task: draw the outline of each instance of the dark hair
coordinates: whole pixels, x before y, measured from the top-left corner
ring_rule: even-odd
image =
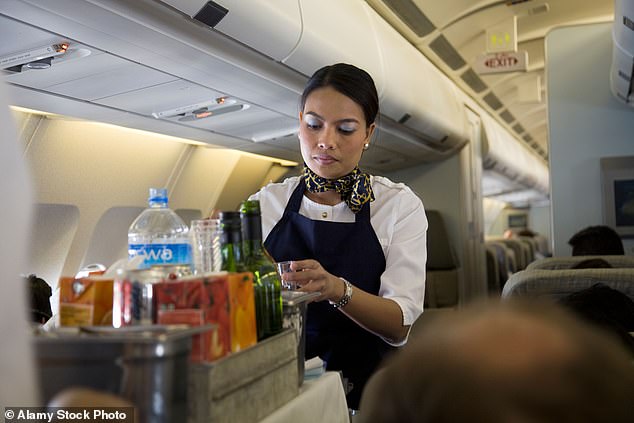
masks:
[[[371,76],[365,71],[355,66],[344,63],[338,63],[331,65],[322,67],[313,74],[306,84],[300,100],[300,110],[304,110],[305,103],[310,93],[319,88],[330,87],[351,99],[361,106],[365,117],[367,126],[371,125],[375,120],[379,111],[379,106],[378,95],[375,84]]]
[[[572,266],[571,269],[591,269],[608,268],[612,268],[612,265],[604,259],[600,258],[591,258],[580,261]]]
[[[620,236],[610,227],[602,225],[588,227],[576,233],[568,242],[572,247],[572,256],[589,255],[624,255],[624,248]]]
[[[536,233],[529,229],[525,229],[521,230],[517,233],[520,236],[533,237],[537,234]]]
[[[581,318],[587,322],[602,328],[617,336],[634,357],[634,338],[628,333],[634,330],[634,301],[625,294],[602,283],[598,283],[588,288],[569,294],[558,301],[563,305],[573,311]]]
[[[52,294],[52,290],[46,281],[32,274],[25,278],[28,284],[28,289],[30,296],[30,300],[32,316],[32,321],[38,323],[44,323],[52,317],[52,312],[50,304],[50,298]]]
[[[472,306],[436,317],[410,336],[408,343],[390,358],[366,385],[361,403],[360,422],[436,423],[441,422],[503,423],[513,421],[549,423],[630,422],[634,411],[631,393],[634,388],[634,372],[630,357],[614,339],[599,329],[585,324],[561,306],[533,299],[520,301],[514,300],[496,304],[491,302],[476,308]]]

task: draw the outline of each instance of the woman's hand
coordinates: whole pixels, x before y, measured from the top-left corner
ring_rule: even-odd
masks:
[[[292,261],[291,266],[292,272],[282,273],[282,279],[295,282],[299,288],[298,291],[309,292],[320,292],[321,296],[317,297],[312,301],[318,301],[329,300],[335,302],[339,301],[345,295],[345,284],[341,278],[331,274],[323,268],[318,261],[309,259],[310,260],[302,260]]]
[[[368,293],[355,286],[352,298],[345,306],[338,309],[358,324],[371,332],[379,335],[393,342],[401,342],[408,334],[409,326],[404,326],[401,308],[395,301]],[[339,277],[331,274],[323,268],[318,261],[310,259],[291,261],[291,272],[282,273],[283,280],[295,282],[301,292],[318,292],[322,294],[312,301],[319,301],[328,300],[334,302],[339,302],[345,293],[345,282]]]

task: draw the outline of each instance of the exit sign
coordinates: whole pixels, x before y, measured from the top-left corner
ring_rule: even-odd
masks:
[[[507,72],[521,72],[527,70],[528,62],[528,55],[527,51],[521,51],[517,52],[509,52],[485,54],[477,56],[473,66],[475,71],[480,74],[498,73]]]

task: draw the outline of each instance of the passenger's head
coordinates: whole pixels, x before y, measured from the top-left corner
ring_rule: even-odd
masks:
[[[329,179],[335,179],[350,173],[358,164],[364,150],[368,148],[378,113],[378,94],[373,80],[367,72],[352,65],[340,63],[319,69],[309,80],[301,97],[300,110],[300,127],[299,136],[302,155],[307,166],[319,176]]]
[[[616,336],[630,352],[634,359],[634,338],[628,332],[634,332],[634,301],[625,294],[604,284],[598,283],[586,289],[572,293],[559,299],[560,303],[584,320]]]
[[[368,382],[362,398],[360,412],[361,422],[470,422],[474,423],[537,422],[544,423],[629,422],[634,414],[634,402],[631,397],[634,387],[634,367],[624,349],[611,337],[585,324],[554,304],[518,302],[514,301],[455,311],[451,316],[439,317],[429,323]]]
[[[52,311],[50,303],[50,298],[52,294],[52,290],[47,282],[33,274],[31,274],[25,279],[28,284],[28,290],[30,295],[31,311],[31,318],[32,322],[42,324],[47,322],[52,316]]]
[[[624,255],[624,249],[620,236],[610,227],[602,225],[588,227],[578,232],[570,238],[568,242],[572,247],[572,256],[591,255]]]
[[[587,258],[589,259],[582,260],[573,265],[570,269],[591,269],[608,268],[612,268],[612,266],[609,262],[602,258]]]
[[[518,233],[519,236],[530,237],[535,237],[537,234],[533,231],[529,229],[526,228],[521,230]]]

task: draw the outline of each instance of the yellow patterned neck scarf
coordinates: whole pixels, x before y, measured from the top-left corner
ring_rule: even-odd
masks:
[[[304,168],[302,176],[305,182],[306,188],[309,192],[318,193],[333,190],[339,193],[342,199],[347,205],[353,213],[359,212],[365,203],[374,201],[375,197],[372,191],[370,180],[370,176],[366,173],[361,172],[359,168],[355,167],[352,172],[338,179],[328,179],[321,177],[304,165]]]

